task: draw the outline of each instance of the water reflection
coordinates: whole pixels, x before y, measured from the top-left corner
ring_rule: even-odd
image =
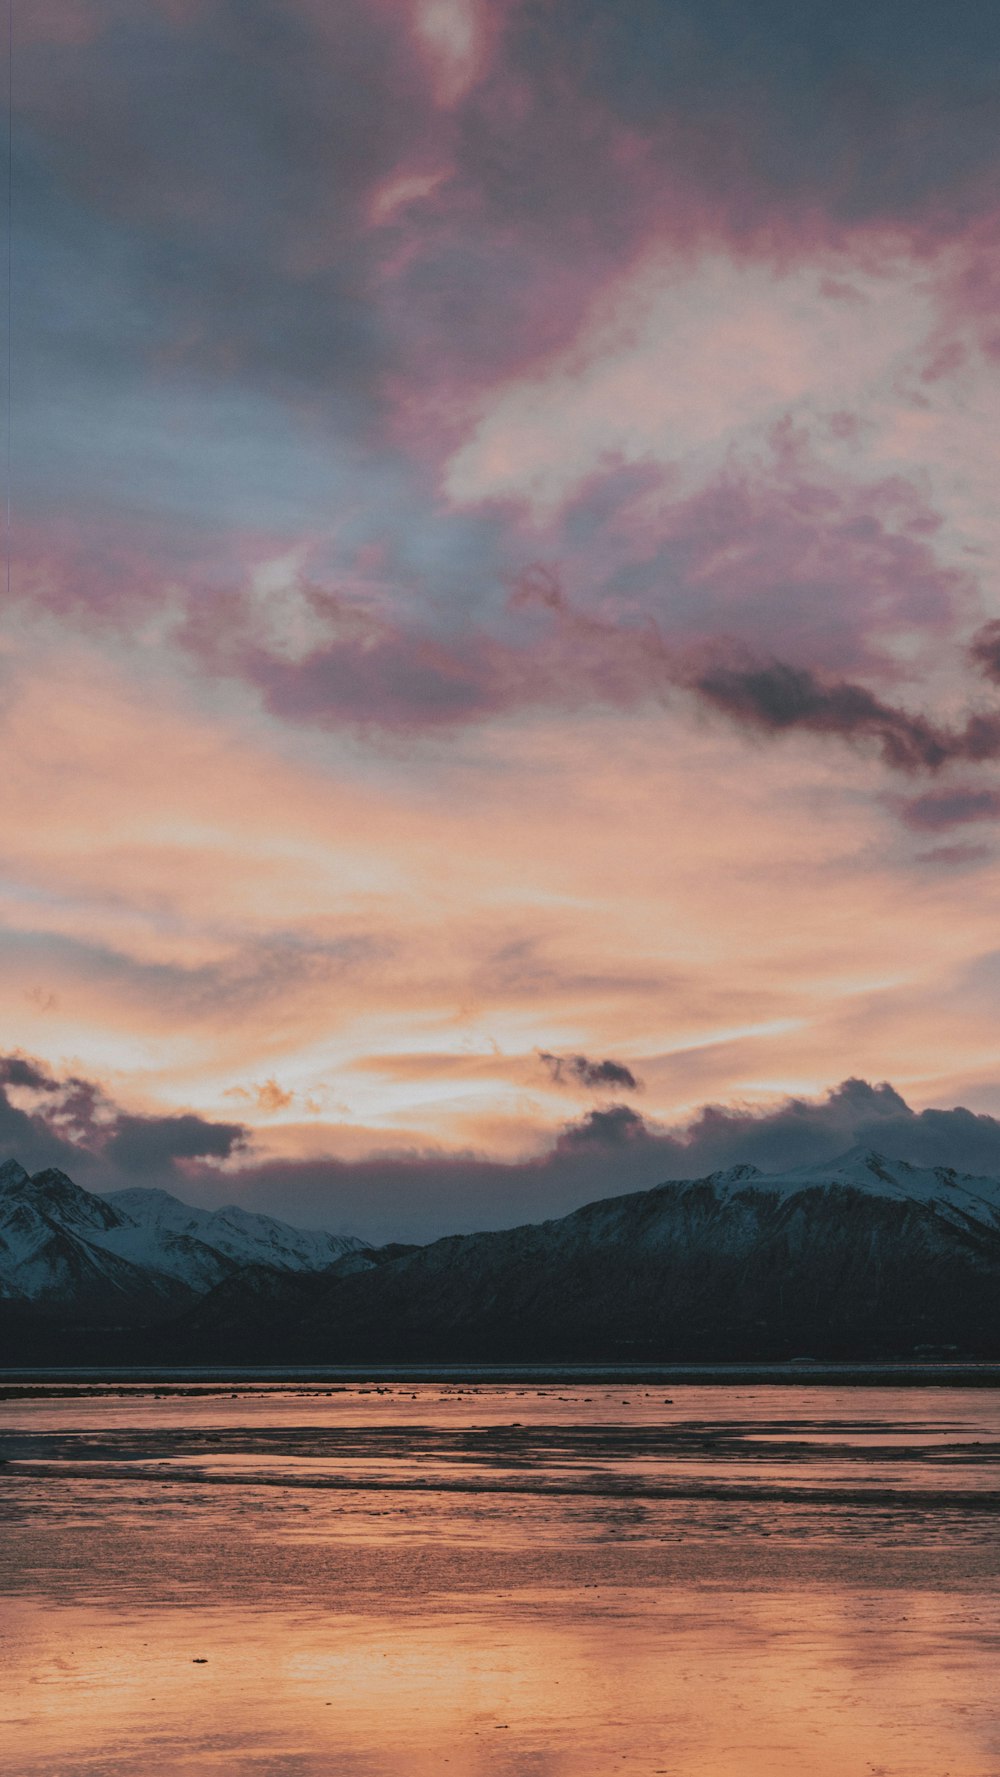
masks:
[[[9,1777],[207,1777],[208,1772],[389,1777],[436,1772],[596,1777],[623,1770],[641,1777],[792,1777],[991,1777],[1000,1767],[994,1676],[1000,1636],[997,1488],[1000,1400],[992,1390],[671,1389],[622,1388],[230,1389],[154,1399],[154,1391],[10,1399],[1,1406],[0,1526],[5,1600],[0,1631],[0,1740]]]

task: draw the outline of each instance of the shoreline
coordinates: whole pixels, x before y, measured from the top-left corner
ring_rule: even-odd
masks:
[[[0,1366],[0,1398],[24,1398],[32,1386],[49,1393],[54,1388],[154,1387],[171,1389],[239,1383],[281,1387],[300,1383],[342,1385],[403,1382],[427,1385],[484,1385],[552,1382],[564,1386],[587,1386],[609,1381],[620,1385],[729,1386],[738,1383],[757,1386],[904,1387],[955,1387],[1000,1388],[1000,1363],[990,1360],[836,1363],[803,1359],[771,1364],[557,1364],[535,1363],[492,1365],[481,1364],[217,1365],[78,1365]]]

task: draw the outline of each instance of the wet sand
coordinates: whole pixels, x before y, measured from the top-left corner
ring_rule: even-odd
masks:
[[[9,1387],[0,1408],[0,1546],[0,1740],[4,1773],[57,1777],[267,1773],[277,1777],[398,1777],[441,1772],[596,1777],[613,1772],[725,1777],[1000,1777],[1000,1712],[994,1698],[1000,1638],[1000,1393],[991,1389],[596,1383],[250,1385],[246,1380],[170,1392],[165,1384],[87,1391]]]

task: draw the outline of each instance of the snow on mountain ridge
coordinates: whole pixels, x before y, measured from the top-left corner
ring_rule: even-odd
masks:
[[[126,1219],[108,1203],[81,1188],[57,1169],[48,1169],[31,1177],[14,1161],[0,1169],[0,1297],[21,1302],[103,1298],[120,1301],[162,1297],[169,1283],[161,1273],[133,1263],[128,1254],[117,1254],[106,1245],[116,1231],[126,1229]]]
[[[890,1158],[871,1148],[857,1147],[829,1162],[819,1162],[775,1173],[757,1173],[751,1182],[754,1189],[788,1196],[812,1189],[846,1188],[866,1195],[931,1206],[953,1222],[967,1217],[994,1229],[1000,1222],[1000,1179],[960,1173],[946,1166],[923,1168],[904,1160]],[[748,1169],[735,1168],[726,1173],[711,1174],[706,1181],[726,1195],[735,1195],[747,1186],[738,1182],[733,1176]]]
[[[63,1227],[78,1230],[103,1231],[115,1227],[121,1220],[119,1213],[102,1198],[83,1189],[58,1168],[48,1168],[30,1177],[19,1168],[22,1177],[10,1174],[4,1196],[9,1202],[11,1197],[28,1197],[37,1203],[46,1215],[55,1216]]]
[[[23,1301],[161,1299],[202,1294],[245,1266],[255,1264],[292,1272],[319,1271],[367,1245],[356,1238],[297,1228],[232,1206],[216,1212],[192,1208],[163,1191],[136,1188],[101,1196],[83,1189],[56,1168],[30,1175],[13,1159],[0,1166],[0,1298]]]
[[[636,1227],[641,1218],[642,1236],[651,1250],[674,1238],[679,1203],[703,1222],[714,1221],[719,1242],[738,1241],[754,1201],[763,1197],[792,1198],[814,1192],[849,1191],[864,1197],[910,1203],[930,1211],[955,1228],[973,1222],[995,1234],[1000,1230],[1000,1179],[961,1174],[949,1167],[921,1168],[901,1160],[891,1160],[871,1148],[855,1148],[831,1161],[768,1173],[746,1162],[696,1177],[668,1180],[650,1189],[597,1199],[561,1217],[521,1227],[522,1234],[542,1227],[548,1237],[572,1242],[581,1236],[614,1242]]]
[[[155,1235],[171,1235],[191,1238],[240,1263],[265,1263],[291,1270],[323,1268],[346,1253],[364,1248],[368,1244],[356,1237],[298,1228],[263,1214],[247,1211],[234,1204],[212,1211],[188,1205],[164,1190],[133,1187],[108,1193],[105,1200],[137,1226]]]

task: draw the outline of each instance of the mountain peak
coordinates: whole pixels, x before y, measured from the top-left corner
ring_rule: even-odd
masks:
[[[909,1169],[907,1161],[893,1160],[877,1149],[870,1147],[857,1146],[843,1155],[837,1164],[843,1165],[854,1162],[860,1163],[880,1177],[891,1173],[894,1167],[903,1167]]]
[[[273,1219],[244,1211],[216,1212],[188,1205],[165,1190],[138,1186],[101,1196],[84,1189],[58,1168],[46,1168],[31,1176],[13,1159],[0,1168],[0,1295],[40,1302],[121,1303],[124,1295],[161,1313],[164,1304],[199,1296],[248,1264],[263,1264],[278,1272],[318,1272],[366,1244],[351,1237],[298,1229]]]
[[[25,1179],[23,1189],[30,1190],[31,1195],[40,1201],[47,1213],[55,1212],[67,1225],[95,1230],[108,1230],[120,1226],[123,1220],[119,1212],[103,1199],[79,1186],[66,1174],[58,1168],[46,1168]]]
[[[29,1175],[24,1167],[16,1159],[10,1158],[0,1166],[0,1192],[8,1190],[17,1190],[30,1182]]]

